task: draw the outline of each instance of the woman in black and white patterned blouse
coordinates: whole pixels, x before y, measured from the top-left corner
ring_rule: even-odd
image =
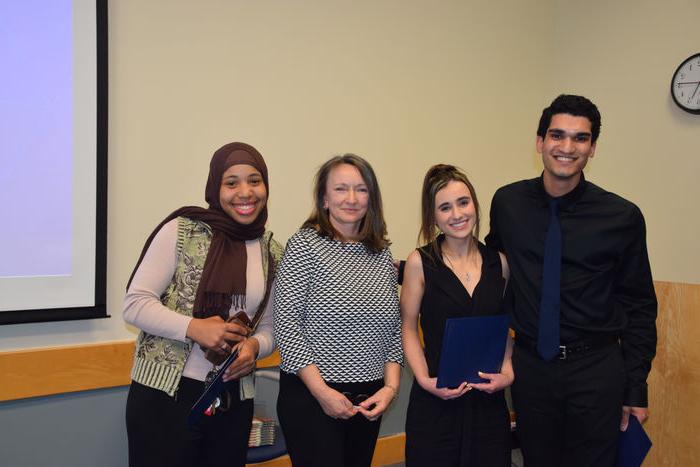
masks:
[[[382,416],[398,392],[402,359],[397,283],[383,216],[381,196],[375,174],[367,161],[355,155],[347,154],[332,158],[321,167],[316,175],[314,209],[302,227],[289,240],[277,275],[274,298],[275,332],[281,355],[281,376],[277,410],[293,466],[370,466]]]

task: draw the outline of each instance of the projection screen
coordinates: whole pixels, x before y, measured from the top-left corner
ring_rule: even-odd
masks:
[[[107,150],[107,0],[23,0],[0,2],[0,122],[0,220],[0,249],[0,324],[94,318],[105,317]]]

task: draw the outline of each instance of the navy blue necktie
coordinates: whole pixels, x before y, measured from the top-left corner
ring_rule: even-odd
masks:
[[[550,220],[546,236],[544,254],[542,286],[537,347],[538,352],[545,361],[550,361],[559,355],[560,335],[560,288],[561,266],[561,228],[559,218],[559,199],[551,199],[549,203],[550,211]]]

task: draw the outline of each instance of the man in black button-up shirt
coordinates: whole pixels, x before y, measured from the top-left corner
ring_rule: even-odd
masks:
[[[526,466],[614,466],[619,429],[626,429],[630,413],[643,422],[647,417],[647,378],[656,347],[656,303],[646,246],[644,217],[634,204],[585,180],[583,169],[594,154],[600,129],[600,115],[595,105],[581,96],[561,95],[543,112],[537,133],[536,148],[542,156],[544,171],[539,178],[517,182],[500,188],[494,196],[491,206],[491,230],[485,241],[507,255],[511,273],[513,327],[516,333],[516,345],[513,357],[515,380],[512,390],[520,439]],[[559,198],[561,234],[560,321],[560,343],[563,347],[559,358],[547,363],[538,355],[537,348],[545,239],[550,213],[548,203],[551,198]]]

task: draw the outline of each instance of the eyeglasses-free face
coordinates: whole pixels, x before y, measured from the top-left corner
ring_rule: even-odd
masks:
[[[369,189],[357,168],[349,164],[339,164],[331,170],[327,180],[323,207],[328,210],[329,218],[333,227],[343,236],[343,240],[356,241],[361,223],[367,213],[369,201]]]
[[[219,200],[221,207],[232,219],[240,224],[248,225],[255,221],[267,203],[267,191],[261,173],[251,165],[243,164],[237,164],[228,168],[223,174],[220,189]]]

